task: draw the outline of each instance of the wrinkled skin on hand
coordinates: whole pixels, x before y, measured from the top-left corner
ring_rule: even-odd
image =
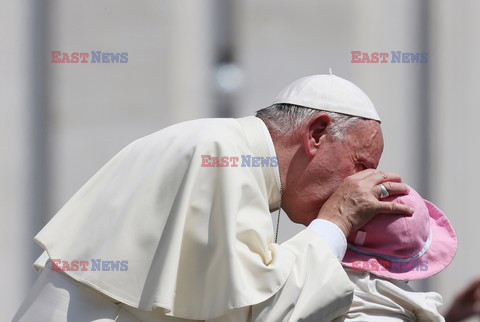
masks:
[[[392,202],[388,202],[380,200],[380,193],[379,184],[384,184],[390,195],[399,195],[408,193],[408,187],[402,183],[399,175],[370,169],[359,172],[346,178],[325,203],[318,214],[318,218],[327,219],[337,224],[346,236],[352,231],[358,230],[369,221],[377,214],[382,213],[409,215],[413,214],[413,209],[405,205]]]

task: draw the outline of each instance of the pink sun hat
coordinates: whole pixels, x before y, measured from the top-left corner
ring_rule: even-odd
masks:
[[[457,248],[457,238],[453,228],[444,213],[432,203],[422,198],[413,188],[409,187],[410,191],[408,195],[385,198],[384,201],[391,201],[407,205],[414,209],[413,215],[409,217],[389,214],[380,214],[376,216],[362,228],[350,234],[347,238],[348,246],[345,256],[342,261],[342,266],[357,270],[368,271],[373,274],[385,278],[399,280],[414,280],[426,278],[435,275],[447,267],[454,258]]]

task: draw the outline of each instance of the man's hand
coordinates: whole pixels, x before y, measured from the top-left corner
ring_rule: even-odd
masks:
[[[338,225],[345,235],[348,236],[350,232],[360,228],[373,218],[376,214],[383,213],[387,213],[405,215],[411,215],[414,210],[403,204],[379,200],[381,196],[379,184],[383,184],[387,190],[390,196],[407,194],[409,192],[408,188],[402,181],[399,175],[392,173],[383,172],[378,170],[368,169],[347,177],[325,203],[320,210],[317,218],[329,220]]]

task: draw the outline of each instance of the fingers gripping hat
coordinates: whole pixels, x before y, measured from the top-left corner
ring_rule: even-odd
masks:
[[[380,118],[373,104],[367,95],[358,87],[354,84],[340,77],[331,74],[329,75],[315,75],[298,79],[286,87],[274,100],[273,104],[291,104],[310,108],[320,110],[345,114],[380,121]]]
[[[388,214],[379,214],[359,230],[352,233],[347,237],[348,247],[341,265],[357,270],[364,270],[381,277],[399,280],[413,280],[425,278],[435,275],[448,266],[453,259],[457,248],[457,237],[445,214],[432,203],[422,198],[413,188],[409,187],[410,191],[408,195],[387,198],[383,199],[407,205],[415,210],[411,217]]]

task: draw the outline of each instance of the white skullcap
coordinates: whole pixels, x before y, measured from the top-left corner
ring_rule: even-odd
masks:
[[[354,84],[337,76],[331,74],[329,75],[316,75],[305,77],[295,81],[286,87],[274,100],[273,104],[291,104],[321,110],[350,115],[380,121],[380,118],[373,104],[366,94],[358,87]]]

